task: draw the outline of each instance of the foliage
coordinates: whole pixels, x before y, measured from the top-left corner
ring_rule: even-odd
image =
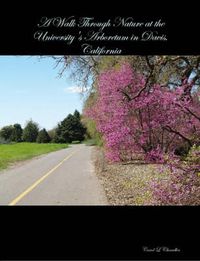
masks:
[[[152,186],[155,202],[159,202],[159,204],[200,204],[199,196],[200,192],[199,172],[200,166],[199,161],[200,155],[194,144],[200,145],[200,112],[199,89],[193,89],[194,82],[190,77],[185,79],[179,87],[165,86],[158,84],[150,84],[149,77],[135,71],[130,64],[124,63],[121,67],[105,71],[99,75],[97,91],[98,97],[95,104],[85,111],[86,115],[95,121],[98,130],[103,136],[107,158],[111,161],[124,161],[131,160],[136,156],[143,155],[143,159],[147,162],[152,162],[162,164],[162,171],[166,171],[169,176],[169,180],[162,180],[162,174],[160,180],[155,180]]]
[[[97,93],[95,92],[90,92],[88,96],[86,98],[84,102],[83,112],[83,119],[82,121],[86,127],[86,139],[92,139],[94,144],[99,145],[97,146],[102,146],[103,144],[102,136],[98,130],[97,130],[95,121],[86,115],[85,111],[90,110],[90,108],[94,106],[97,100]]]
[[[59,143],[70,143],[73,141],[80,141],[84,140],[84,136],[86,132],[86,128],[83,125],[81,121],[81,117],[79,112],[77,111],[75,111],[73,115],[71,114],[68,115],[64,120],[59,123],[57,128],[56,129],[56,134],[54,140],[54,142]]]
[[[20,124],[17,123],[13,125],[13,129],[11,137],[11,140],[15,142],[19,142],[23,140],[22,139],[23,130]]]
[[[56,132],[56,127],[50,130],[48,130],[48,134],[51,140],[52,143],[55,138]]]
[[[37,138],[36,142],[37,141],[39,143],[48,143],[52,140],[51,139],[48,133],[44,127],[43,129],[39,131]]]
[[[98,145],[96,140],[94,139],[86,139],[83,141],[83,145],[84,144],[87,146],[93,146]]]
[[[98,132],[106,149],[107,157],[112,161],[123,161],[131,160],[134,155],[142,154],[146,162],[163,163],[169,174],[172,184],[182,184],[183,192],[188,190],[183,185],[184,181],[181,177],[184,172],[180,170],[181,166],[187,168],[187,177],[192,177],[192,164],[187,155],[191,148],[195,144],[200,145],[200,117],[199,113],[200,109],[199,101],[200,79],[200,56],[185,56],[176,55],[172,56],[162,55],[149,55],[147,56],[110,56],[92,57],[88,56],[80,57],[63,56],[60,61],[63,66],[63,71],[71,66],[73,76],[79,75],[79,81],[86,83],[89,78],[93,80],[85,101],[84,112],[84,122],[88,129],[87,134],[87,138],[94,137]],[[171,202],[183,202],[183,200],[177,198]],[[159,203],[169,204],[163,198]],[[169,191],[173,191],[173,187],[168,184]],[[128,64],[121,67],[121,63]],[[178,181],[175,172],[179,175]],[[188,178],[190,184],[193,180]],[[184,202],[188,201],[189,196]]]
[[[75,110],[73,115],[75,119],[76,118],[79,122],[81,120],[81,116],[79,112],[76,110]]]
[[[28,121],[23,131],[23,141],[30,142],[36,142],[37,137],[38,135],[39,129],[38,124],[34,122],[31,120],[29,121]]]
[[[11,139],[11,138],[13,131],[13,126],[11,125],[7,126],[4,126],[0,131],[0,137],[7,141],[10,141]]]
[[[189,78],[192,74],[194,79],[194,83],[199,89],[200,83],[200,56],[196,55],[173,55],[155,55],[141,56],[137,55],[131,56],[69,56],[65,55],[63,56],[53,56],[57,67],[59,67],[59,75],[62,76],[66,70],[70,69],[71,73],[71,77],[81,85],[79,86],[83,86],[82,91],[87,87],[88,92],[96,91],[95,83],[98,76],[102,71],[117,67],[124,62],[128,62],[136,72],[141,73],[149,77],[149,84],[157,83],[165,86],[170,84],[174,86],[181,86],[185,78]]]
[[[187,157],[183,160],[181,160],[177,157],[172,156],[168,158],[168,162],[161,169],[162,172],[168,172],[170,177],[166,180],[156,180],[152,181],[151,186],[153,193],[153,199],[152,203],[156,204],[165,205],[200,205],[200,147],[193,146],[190,151]]]
[[[9,144],[10,142],[10,141],[3,139],[5,138],[0,137],[0,144]]]
[[[47,153],[58,150],[63,149],[68,147],[68,145],[66,144],[55,144],[49,143],[51,144],[44,144],[32,143],[20,142],[22,143],[8,144],[0,144],[0,169],[5,168],[11,163],[22,160],[24,160],[32,158],[32,157]]]
[[[98,145],[98,146],[102,146],[103,144],[102,136],[98,130],[97,130],[95,121],[87,117],[84,117],[83,121],[87,131],[86,132],[86,139],[91,140],[92,138],[92,143]]]
[[[183,85],[185,78],[192,78],[195,86],[199,89],[200,81],[200,56],[191,56],[183,55],[185,56],[176,55],[172,56],[160,55],[155,55],[141,56],[137,55],[133,56],[66,56],[52,56],[60,70],[59,73],[60,76],[64,75],[65,71],[66,70],[70,69],[73,80],[77,81],[79,85],[83,87],[82,90],[84,95],[87,96],[85,100],[85,110],[92,106],[87,103],[92,103],[96,101],[98,90],[98,77],[103,71],[113,69],[118,69],[123,62],[128,62],[134,70],[136,72],[146,77],[146,88],[148,88],[155,83],[161,86],[171,86],[175,88]],[[84,122],[86,125],[90,125],[89,119],[84,116]],[[178,149],[182,154],[182,147],[187,152],[188,148],[184,145]],[[99,139],[101,144],[103,144],[103,140],[101,139],[101,135],[98,134]],[[87,92],[83,91],[87,88]],[[90,131],[86,134],[90,135]]]
[[[189,149],[192,145],[199,138],[200,130],[200,122],[198,117],[198,113],[200,106],[197,94],[193,94],[193,97],[186,95],[185,90],[190,87],[191,83],[186,82],[178,88],[172,89],[155,84],[147,88],[146,83],[147,79],[142,75],[134,72],[129,64],[124,64],[120,69],[107,71],[101,74],[99,78],[98,93],[98,99],[95,105],[86,112],[96,122],[98,130],[102,133],[106,148],[108,158],[113,161],[130,160],[135,153],[144,153],[147,161],[164,161],[162,154],[175,150],[184,144]]]
[[[22,132],[23,132],[22,128],[20,124],[16,123],[17,124],[6,126],[4,126],[0,131],[0,136],[3,140],[2,141],[4,140],[4,142],[12,142],[10,141],[19,142],[22,140]]]
[[[101,59],[100,56],[68,56],[64,55],[66,56],[55,56],[51,57],[55,60],[55,65],[59,70],[59,76],[61,76],[64,74],[65,70],[69,70],[69,68],[71,72],[71,76],[78,84],[79,85],[83,87],[82,90],[87,89],[88,89],[91,82],[95,76],[97,72],[96,67],[98,63],[99,60]]]

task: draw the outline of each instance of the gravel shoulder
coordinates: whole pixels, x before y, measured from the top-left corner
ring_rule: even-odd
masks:
[[[160,175],[157,170],[155,164],[146,164],[139,162],[132,163],[128,164],[114,163],[116,164],[110,164],[105,160],[104,155],[102,149],[95,147],[93,151],[93,159],[97,176],[100,179],[106,193],[107,198],[109,205],[137,205],[135,206],[144,205],[152,205],[152,196],[149,185],[152,180],[156,178],[160,178]]]

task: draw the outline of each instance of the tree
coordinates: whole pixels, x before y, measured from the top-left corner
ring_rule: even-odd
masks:
[[[76,109],[73,115],[72,124],[73,133],[72,131],[72,140],[77,141],[83,141],[84,139],[84,137],[86,133],[86,129],[83,125],[81,121],[81,116],[80,114]]]
[[[199,177],[200,161],[200,153],[199,149],[200,139],[200,106],[199,93],[198,89],[194,88],[194,82],[186,78],[181,85],[174,87],[164,86],[159,83],[156,84],[150,81],[149,75],[142,74],[135,71],[130,64],[125,63],[118,69],[107,70],[100,74],[98,82],[96,103],[84,112],[94,120],[95,120],[97,128],[103,136],[107,158],[111,161],[124,161],[131,160],[135,157],[142,156],[146,163],[153,162],[162,164],[161,172],[166,172],[168,175],[168,179],[156,179],[151,185],[152,193],[156,203],[176,205],[186,204],[199,205],[200,199],[199,195],[200,181]]]
[[[55,142],[56,131],[56,127],[48,131],[48,134],[51,140],[51,142]]]
[[[55,130],[55,134],[53,139],[52,142],[59,143],[64,143],[68,142],[66,137],[64,136],[63,127],[63,123],[59,123],[56,129]]]
[[[74,116],[79,122],[81,118],[81,117],[79,112],[76,110],[74,112]]]
[[[126,63],[119,68],[106,71],[99,76],[98,89],[98,97],[96,103],[93,107],[88,109],[87,115],[94,119],[97,125],[97,129],[102,133],[106,148],[108,158],[113,161],[117,161],[131,159],[133,154],[138,153],[143,153],[147,160],[152,161],[162,160],[163,153],[173,152],[182,145],[188,151],[195,142],[199,142],[200,124],[199,116],[200,104],[198,97],[198,92],[186,95],[185,90],[190,87],[193,83],[186,81],[178,88],[172,89],[167,86],[162,86],[159,84],[153,84],[146,88],[146,85],[149,81],[147,76],[135,72],[130,65]]]
[[[85,86],[92,82],[88,88],[84,109],[84,121],[88,127],[91,124],[90,133],[94,135],[95,126],[102,136],[103,142],[105,147],[107,158],[112,161],[132,160],[134,155],[142,154],[146,162],[162,163],[167,170],[169,180],[156,180],[153,186],[153,194],[161,204],[199,204],[200,186],[199,174],[200,164],[199,160],[200,156],[199,148],[200,142],[200,92],[200,56],[183,56],[150,55],[146,56],[110,56],[92,57],[88,56],[80,57],[63,56],[62,58],[55,58],[57,63],[63,65],[61,74],[71,66],[72,75]],[[126,65],[121,67],[121,63]]]
[[[86,128],[83,125],[81,121],[80,113],[76,110],[73,115],[71,114],[70,114],[59,124],[58,125],[57,130],[56,128],[55,142],[62,143],[68,142],[70,143],[73,141],[80,141],[84,140],[84,136],[86,132]]]
[[[71,73],[71,77],[79,84],[77,85],[83,86],[82,90],[85,89],[89,89],[90,87],[90,83],[95,81],[92,79],[96,77],[97,72],[97,68],[98,61],[102,58],[99,56],[69,56],[66,55],[62,56],[55,56],[51,57],[55,60],[55,67],[59,67],[60,68],[59,73],[60,78],[64,74],[66,70],[70,69]]]
[[[16,123],[16,124],[8,126],[3,127],[0,132],[0,137],[1,137],[7,141],[9,141],[20,142],[22,139],[22,133],[23,131],[20,124]]]
[[[0,131],[0,137],[1,137],[7,141],[11,141],[11,137],[13,132],[13,126],[11,125],[7,126],[4,126]]]
[[[79,83],[81,83],[81,86],[86,87],[90,91],[95,89],[95,83],[98,76],[102,71],[110,69],[114,67],[120,66],[120,63],[127,62],[131,65],[134,70],[147,76],[148,80],[146,87],[150,84],[155,83],[159,83],[162,85],[168,85],[170,84],[175,86],[182,85],[185,78],[189,78],[189,77],[193,72],[194,84],[200,87],[200,56],[196,55],[183,55],[170,56],[164,55],[155,55],[141,56],[137,55],[131,56],[69,56],[65,55],[63,56],[55,56],[51,57],[56,61],[56,66],[60,67],[59,75],[62,76],[66,70],[70,69],[72,77]]]
[[[20,124],[17,123],[13,125],[13,128],[11,138],[12,141],[18,142],[22,141],[22,138],[23,130]]]
[[[166,86],[176,88],[183,85],[185,79],[192,79],[196,88],[200,88],[200,56],[184,55],[169,56],[165,55],[151,55],[141,56],[137,55],[131,56],[69,56],[65,55],[63,56],[53,56],[57,66],[60,68],[59,75],[63,76],[66,70],[70,69],[72,78],[81,86],[83,86],[82,90],[87,89],[87,92],[82,92],[86,96],[85,102],[86,104],[88,99],[93,99],[95,103],[98,92],[97,84],[99,76],[103,71],[115,68],[119,68],[122,63],[128,62],[134,71],[144,75],[146,79],[145,85],[135,94],[136,97],[141,95],[144,90],[150,91],[152,84],[160,84],[161,87]],[[186,87],[185,93],[192,93],[192,85]],[[87,126],[87,117],[84,116],[84,121]],[[126,94],[128,98],[128,93],[126,93]],[[90,126],[91,121],[89,123]]]
[[[37,138],[36,142],[37,141],[39,143],[48,143],[52,140],[51,139],[48,133],[44,127],[43,129],[39,131]]]
[[[28,121],[23,131],[23,141],[30,142],[36,142],[37,137],[38,135],[39,129],[38,124],[34,122],[31,120],[29,121]]]

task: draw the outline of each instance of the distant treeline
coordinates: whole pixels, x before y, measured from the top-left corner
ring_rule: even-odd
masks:
[[[21,142],[29,142],[48,143],[52,142],[53,143],[70,143],[73,141],[83,141],[85,137],[86,132],[86,128],[84,126],[81,121],[81,116],[79,112],[75,110],[74,114],[70,114],[53,129],[48,131],[44,128],[40,130],[38,123],[31,120],[28,121],[23,129],[20,124],[17,123],[13,125],[5,126],[0,130],[0,143]]]

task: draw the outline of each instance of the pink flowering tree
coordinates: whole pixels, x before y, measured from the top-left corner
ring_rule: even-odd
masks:
[[[102,134],[105,142],[106,154],[109,160],[116,161],[131,160],[134,155],[139,153],[144,155],[146,160],[160,162],[164,162],[163,154],[168,152],[178,150],[182,145],[189,149],[199,136],[200,132],[200,122],[198,117],[199,105],[199,101],[185,95],[185,91],[188,86],[187,83],[173,91],[168,87],[155,84],[147,88],[147,80],[145,76],[135,73],[129,64],[123,64],[120,69],[107,71],[100,74],[98,82],[98,98],[96,104],[85,113],[95,120],[98,129]]]
[[[182,85],[176,88],[171,88],[168,86],[162,86],[158,84],[149,84],[149,78],[134,71],[129,64],[125,63],[120,68],[106,71],[99,75],[97,93],[98,97],[96,103],[84,113],[96,122],[97,129],[103,136],[107,159],[113,162],[131,160],[138,155],[142,155],[146,162],[165,163],[167,167],[171,169],[172,178],[171,183],[167,185],[169,190],[176,187],[180,191],[176,194],[181,194],[181,190],[178,186],[177,179],[183,184],[184,176],[185,171],[181,170],[181,165],[180,160],[174,160],[174,155],[180,155],[187,154],[191,147],[195,144],[200,145],[200,105],[198,92],[192,92],[193,83],[186,78]],[[162,200],[159,195],[168,195],[167,190],[163,191],[164,185],[160,183],[155,185],[155,181],[153,185],[154,190],[154,194],[158,199],[166,203],[163,196]],[[192,167],[188,165],[187,172],[189,176],[188,180],[192,180],[196,172],[192,171]],[[182,190],[186,189],[183,185]],[[176,162],[172,168],[173,162]]]

